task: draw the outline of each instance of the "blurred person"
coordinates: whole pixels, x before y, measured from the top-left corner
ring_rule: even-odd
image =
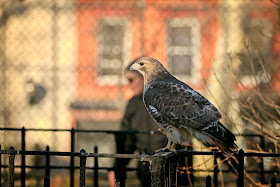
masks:
[[[133,97],[129,100],[123,117],[121,123],[121,130],[151,130],[156,131],[158,130],[158,126],[149,114],[144,105],[142,100],[142,96],[144,87],[144,79],[138,72],[134,71],[130,71],[130,68],[136,60],[134,60],[124,69],[124,74],[128,81],[128,86],[133,92]],[[116,145],[117,153],[124,154],[133,154],[137,150],[141,154],[153,154],[155,150],[159,149],[165,145],[167,141],[164,135],[140,135],[130,134],[128,135],[120,134],[116,136]],[[114,163],[114,168],[117,169],[117,172],[113,171],[109,171],[108,175],[108,179],[111,187],[113,187],[115,183],[115,180],[121,181],[125,181],[126,177],[125,167],[128,163],[130,159],[116,159]],[[137,174],[140,181],[143,187],[147,187],[151,186],[151,177],[150,173],[148,169],[148,165],[142,162],[138,162],[139,171],[137,169]],[[125,185],[121,183],[121,186]]]

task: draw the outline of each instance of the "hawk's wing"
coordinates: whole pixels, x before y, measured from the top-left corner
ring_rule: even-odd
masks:
[[[217,123],[221,119],[221,115],[214,105],[213,105],[206,99],[187,85],[179,81],[173,82],[158,81],[151,84],[144,94],[143,100],[149,112],[158,123],[165,124],[169,124],[173,125],[177,127],[185,127],[190,128],[194,130],[204,130],[209,128],[213,131],[217,130],[215,126],[212,122]]]

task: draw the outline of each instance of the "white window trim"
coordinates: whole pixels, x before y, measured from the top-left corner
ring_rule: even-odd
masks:
[[[101,41],[103,36],[104,35],[101,35],[97,34],[97,43],[98,41],[97,48],[96,69],[97,73],[96,82],[100,85],[112,85],[123,84],[125,81],[125,77],[124,79],[123,72],[125,67],[128,63],[130,55],[131,47],[131,40],[132,42],[131,35],[131,25],[130,21],[126,18],[122,17],[103,17],[102,20],[106,22],[109,25],[121,25],[125,26],[125,28],[123,40],[123,44],[122,53],[123,55],[122,70],[119,75],[98,75],[98,68],[99,64],[97,63],[102,63],[103,59],[100,59],[102,52],[103,49],[101,45],[99,45],[99,41]]]
[[[199,82],[201,75],[200,76],[201,60],[200,62],[201,57],[201,53],[200,48],[201,48],[200,27],[200,23],[197,18],[174,18],[168,21],[168,29],[171,27],[180,27],[187,26],[191,27],[191,36],[192,34],[191,41],[192,45],[191,47],[185,46],[169,46],[170,41],[169,43],[168,41],[168,56],[172,54],[175,55],[175,54],[180,55],[192,55],[192,65],[191,76],[185,75],[173,75],[182,81],[193,84],[197,84]]]

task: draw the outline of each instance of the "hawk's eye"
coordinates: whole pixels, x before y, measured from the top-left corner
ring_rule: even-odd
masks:
[[[141,67],[142,66],[145,64],[142,62],[139,63]]]

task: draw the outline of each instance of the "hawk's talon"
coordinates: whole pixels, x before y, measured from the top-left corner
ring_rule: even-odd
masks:
[[[176,154],[177,154],[177,150],[174,148],[169,148],[171,149],[166,149],[167,151],[165,152],[172,152]]]
[[[154,153],[157,154],[155,153],[160,153],[169,152],[165,150],[169,150],[166,148],[160,148],[162,149],[155,150]]]
[[[171,152],[175,152],[173,153],[177,154],[177,150],[173,148],[168,148],[164,147],[166,148],[160,148],[162,149],[155,150],[154,154],[159,153]]]

